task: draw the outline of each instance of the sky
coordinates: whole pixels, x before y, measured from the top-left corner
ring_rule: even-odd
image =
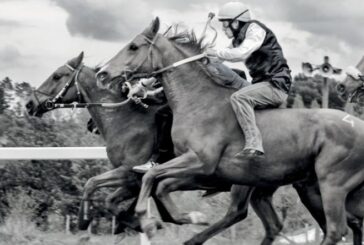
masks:
[[[78,55],[81,51],[85,52],[85,64],[89,66],[95,66],[107,61],[114,55],[137,34],[147,27],[154,17],[158,16],[162,23],[162,28],[166,29],[169,25],[179,23],[189,29],[194,29],[198,37],[206,23],[209,12],[217,13],[220,6],[227,2],[226,0],[128,0],[0,0],[0,80],[7,76],[17,82],[27,81],[34,86],[40,85],[57,67],[62,65],[68,60]],[[329,55],[332,65],[342,68],[352,65],[356,65],[364,55],[364,0],[246,0],[243,1],[250,9],[254,19],[261,21],[275,33],[282,47],[293,74],[301,72],[301,62],[310,62],[314,64],[321,64],[325,55]],[[212,23],[219,31],[216,47],[223,47],[228,46],[229,42],[221,31],[221,25],[215,18]],[[228,65],[243,68],[241,63]],[[208,30],[209,37],[213,31]]]

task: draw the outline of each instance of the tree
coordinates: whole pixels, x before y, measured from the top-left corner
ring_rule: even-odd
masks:
[[[313,77],[306,77],[302,74],[298,74],[298,75],[294,77],[292,87],[289,96],[287,100],[287,107],[289,108],[293,107],[294,102],[297,100],[297,96],[300,95],[302,99],[303,104],[305,108],[312,108],[313,105],[317,106],[318,104],[321,108],[322,100],[322,93],[323,77],[317,75]],[[345,102],[338,96],[336,89],[337,81],[333,79],[329,79],[329,107],[331,108],[343,110],[345,106]]]
[[[1,86],[0,88],[0,114],[3,114],[5,110],[9,107],[7,102],[5,98],[5,92],[3,88]]]
[[[8,89],[12,90],[13,89],[13,85],[12,81],[9,77],[5,77],[1,82],[1,87],[5,88],[3,89]]]

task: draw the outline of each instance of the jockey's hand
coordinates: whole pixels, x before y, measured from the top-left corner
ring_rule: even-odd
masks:
[[[216,57],[217,55],[217,54],[216,50],[211,48],[207,48],[205,52],[208,56]]]
[[[153,77],[148,78],[142,79],[141,79],[139,83],[144,86],[147,90],[154,90],[154,86],[153,88],[154,85],[157,81],[157,79]]]
[[[129,92],[128,97],[134,97],[141,98],[145,98],[147,94],[147,88],[141,84],[139,83],[135,84],[137,85],[132,86]]]

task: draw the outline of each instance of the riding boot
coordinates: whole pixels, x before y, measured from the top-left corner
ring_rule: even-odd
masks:
[[[173,120],[173,115],[171,110],[169,106],[164,106],[164,107],[160,109],[157,113],[156,118],[156,122],[158,126],[157,129],[157,139],[158,157],[156,161],[159,163],[163,163],[175,157],[174,151],[174,147],[171,135],[171,132]]]

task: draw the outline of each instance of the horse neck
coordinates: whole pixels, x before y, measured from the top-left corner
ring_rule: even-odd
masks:
[[[132,134],[133,130],[139,133],[142,132],[147,135],[152,139],[154,134],[154,117],[156,108],[152,107],[146,113],[138,112],[136,105],[129,103],[120,107],[109,109],[101,107],[89,107],[88,110],[105,140],[107,144],[115,144],[116,141],[119,145],[128,144],[132,144],[131,139],[137,134]],[[113,102],[120,102],[120,97],[106,90],[100,89],[96,86],[95,72],[89,68],[84,68],[85,72],[81,72],[79,81],[81,93],[86,103]]]
[[[190,109],[203,105],[209,106],[210,101],[218,98],[222,98],[232,93],[231,89],[226,89],[213,82],[205,67],[198,61],[185,64],[176,68],[170,72],[163,73],[162,83],[169,103],[173,110],[178,110],[178,108],[185,108],[188,104]],[[162,64],[164,67],[173,63],[197,54],[183,49],[170,41],[166,41],[168,44],[167,48],[162,49]]]

